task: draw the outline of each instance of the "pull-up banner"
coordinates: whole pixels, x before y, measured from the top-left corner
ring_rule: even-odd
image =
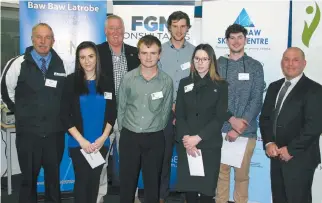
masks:
[[[216,1],[204,1],[202,7],[202,41],[211,44],[215,50],[217,57],[229,54],[229,50],[225,38],[225,32],[228,26],[235,23],[243,26],[248,30],[248,34],[245,48],[245,52],[250,56],[262,63],[264,70],[264,75],[267,88],[271,82],[278,80],[283,77],[280,65],[281,58],[283,53],[287,47],[288,37],[289,7],[289,1],[229,1],[220,0]],[[250,172],[249,197],[249,203],[271,203],[270,167],[270,163],[264,152],[261,136],[258,129],[257,142],[251,162]],[[233,200],[234,182],[234,174],[232,173],[230,186],[230,200]]]
[[[20,1],[20,52],[25,53],[25,48],[32,45],[31,37],[32,33],[32,27],[41,22],[49,24],[53,30],[55,39],[54,48],[55,50],[63,60],[67,74],[72,73],[74,70],[75,52],[78,45],[83,41],[92,41],[95,43],[101,43],[107,40],[104,33],[104,23],[106,18],[107,8],[107,1],[79,1],[76,0],[72,1]],[[74,172],[71,160],[68,154],[67,146],[65,150],[60,168],[61,191],[72,191],[74,184]],[[44,192],[44,174],[42,169],[38,179],[38,183],[37,192]],[[66,145],[68,145],[67,140],[67,133],[66,136]]]

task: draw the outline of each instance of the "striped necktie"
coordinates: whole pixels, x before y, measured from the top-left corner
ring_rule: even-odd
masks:
[[[273,132],[276,137],[276,135],[277,121],[278,117],[281,107],[283,99],[288,89],[291,84],[291,82],[290,81],[286,81],[279,94],[274,113],[273,128]]]
[[[46,60],[43,58],[41,58],[41,63],[42,61],[41,67],[42,68],[40,68],[44,76],[45,74],[46,76],[46,70],[47,72],[46,65]]]

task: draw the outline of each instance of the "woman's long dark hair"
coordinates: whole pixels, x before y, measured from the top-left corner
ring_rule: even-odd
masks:
[[[81,43],[77,47],[76,51],[75,68],[75,92],[79,95],[88,94],[89,92],[86,79],[84,70],[81,66],[80,61],[80,57],[79,55],[81,50],[88,48],[89,48],[93,50],[96,56],[96,62],[95,73],[96,77],[95,81],[96,83],[96,92],[100,94],[103,94],[100,81],[101,77],[101,70],[100,59],[98,50],[96,46],[93,42],[89,41],[85,41]]]

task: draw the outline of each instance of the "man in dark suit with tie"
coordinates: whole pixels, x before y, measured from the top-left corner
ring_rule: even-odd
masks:
[[[290,47],[284,53],[281,62],[282,70],[285,77],[269,85],[260,118],[260,128],[266,153],[271,159],[271,183],[273,203],[312,203],[311,189],[314,173],[316,168],[321,161],[319,145],[319,139],[322,132],[322,86],[308,78],[303,73],[306,63],[304,52],[300,49],[295,47]]]
[[[138,58],[138,51],[136,47],[131,46],[124,43],[124,34],[125,30],[124,25],[122,18],[116,15],[109,15],[105,22],[105,32],[107,39],[107,41],[97,46],[99,52],[101,63],[102,71],[113,81],[115,89],[115,95],[117,96],[120,83],[124,75],[128,72],[138,67],[141,61]],[[99,192],[97,202],[103,202],[103,196],[105,196],[107,192],[107,178],[106,165],[102,171]],[[118,146],[120,134],[118,130],[118,126],[116,122],[113,128],[113,134],[109,135],[111,140],[116,139],[117,149],[118,151]],[[110,155],[108,153],[107,157]]]

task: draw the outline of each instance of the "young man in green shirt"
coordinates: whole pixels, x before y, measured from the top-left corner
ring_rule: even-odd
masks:
[[[161,172],[164,153],[164,145],[165,141],[163,131],[167,124],[172,106],[173,83],[171,77],[158,68],[158,62],[160,58],[161,50],[161,42],[155,37],[151,35],[146,35],[140,39],[138,43],[139,57],[141,64],[139,67],[127,73],[123,78],[119,88],[118,97],[118,122],[121,135],[119,149],[120,155],[119,159],[120,163],[120,203],[125,203],[134,202],[134,197],[139,175],[140,169],[142,169],[144,179],[145,195],[145,202],[159,202],[159,189]]]

